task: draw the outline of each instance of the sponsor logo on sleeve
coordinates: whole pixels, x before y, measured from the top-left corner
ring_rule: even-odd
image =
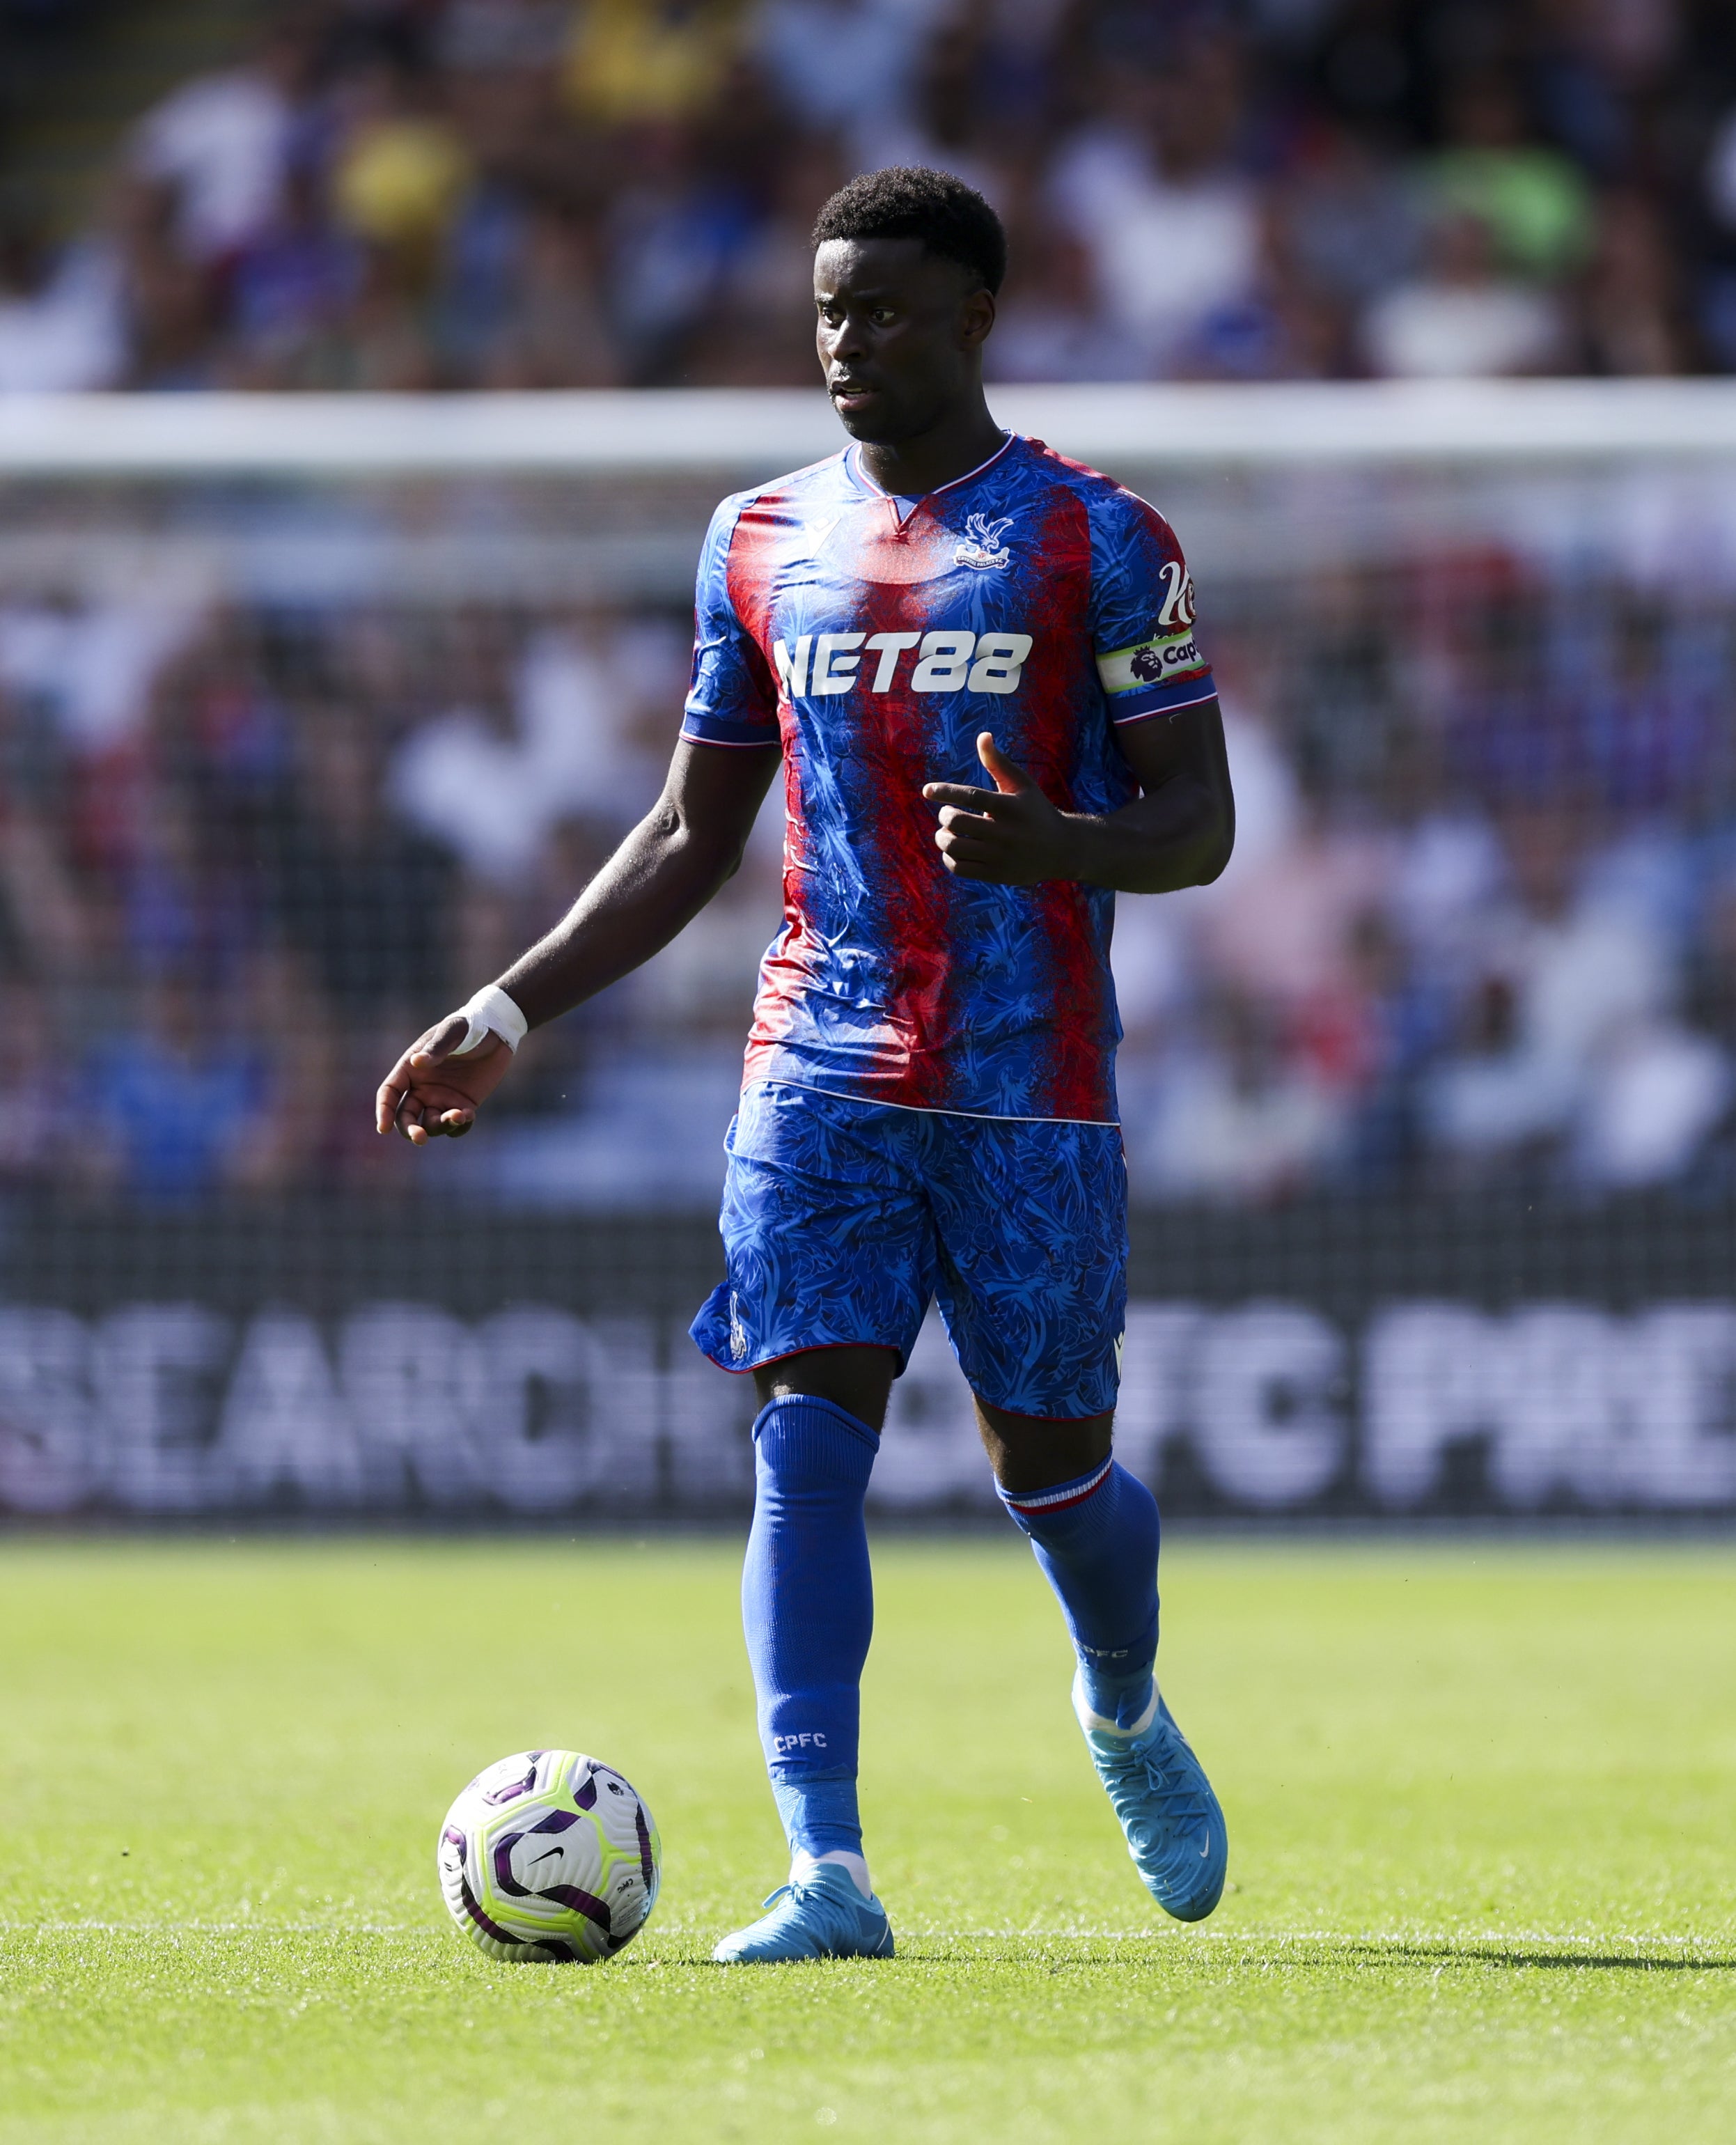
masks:
[[[1154,635],[1145,642],[1099,657],[1097,667],[1105,691],[1112,697],[1189,679],[1203,674],[1207,666],[1191,630]]]
[[[1181,560],[1175,560],[1164,562],[1159,570],[1166,590],[1166,599],[1156,620],[1160,628],[1167,630],[1193,625],[1196,617],[1194,585]]]

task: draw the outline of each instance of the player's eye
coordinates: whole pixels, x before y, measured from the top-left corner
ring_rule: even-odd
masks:
[[[891,322],[896,316],[893,308],[882,306],[873,309],[870,315],[871,322],[877,326],[883,326]]]

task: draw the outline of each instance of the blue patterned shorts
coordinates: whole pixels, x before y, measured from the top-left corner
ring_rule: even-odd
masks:
[[[931,1299],[937,1297],[953,1346],[970,1386],[984,1401],[1012,1412],[1057,1420],[1092,1416],[1114,1406],[1126,1297],[1126,1178],[1117,1127],[961,1117],[860,1102],[793,1085],[760,1082],[745,1091],[726,1142],[729,1158],[721,1217],[728,1277],[707,1301],[690,1329],[701,1351],[724,1368],[743,1372],[808,1349],[872,1343],[895,1349],[902,1371]]]

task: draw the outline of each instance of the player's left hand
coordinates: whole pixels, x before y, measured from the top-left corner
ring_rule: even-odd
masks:
[[[991,733],[982,732],[977,739],[979,759],[996,786],[991,790],[947,784],[928,784],[923,789],[925,799],[941,807],[935,839],[948,871],[961,878],[1011,885],[1027,885],[1077,876],[1073,823],[1050,802],[1030,775],[1002,754]]]

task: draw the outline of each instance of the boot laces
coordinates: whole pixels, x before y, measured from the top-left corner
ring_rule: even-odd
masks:
[[[1154,1744],[1142,1749],[1130,1749],[1110,1760],[1114,1776],[1112,1791],[1117,1805],[1126,1800],[1135,1804],[1134,1821],[1149,1844],[1172,1845],[1180,1829],[1209,1829],[1211,1810],[1191,1767],[1172,1761],[1166,1764]]]

